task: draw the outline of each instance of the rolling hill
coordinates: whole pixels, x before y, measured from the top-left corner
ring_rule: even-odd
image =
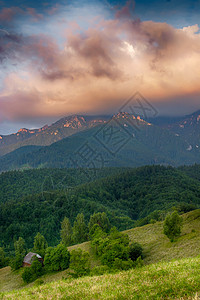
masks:
[[[171,243],[163,233],[162,226],[162,221],[126,231],[129,236],[131,241],[138,241],[144,247],[145,253],[145,266],[128,271],[118,272],[114,274],[106,274],[99,276],[88,277],[77,279],[69,278],[68,271],[64,271],[52,274],[47,274],[42,277],[40,283],[37,281],[25,286],[20,276],[20,272],[11,272],[10,267],[7,267],[0,270],[0,287],[2,299],[39,299],[49,299],[52,297],[59,299],[70,297],[70,299],[108,299],[117,299],[115,298],[133,299],[198,299],[198,294],[200,290],[200,284],[199,269],[200,259],[199,255],[200,247],[200,210],[196,210],[183,215],[183,225],[182,234],[175,243]],[[90,242],[69,247],[69,251],[79,248],[91,252]],[[91,265],[95,266],[98,263],[93,255],[91,255]]]

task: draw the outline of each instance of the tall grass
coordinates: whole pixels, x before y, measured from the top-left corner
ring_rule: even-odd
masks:
[[[100,276],[88,277],[77,279],[63,279],[59,281],[21,290],[15,291],[11,293],[1,294],[0,299],[79,299],[83,300],[96,299],[153,299],[195,299],[199,299],[200,291],[200,255],[199,257],[182,259],[166,263],[163,262],[142,267],[142,268],[121,272],[114,274],[107,274]]]

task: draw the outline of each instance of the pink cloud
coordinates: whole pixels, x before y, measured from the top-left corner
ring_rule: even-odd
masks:
[[[0,21],[2,22],[6,22],[4,21],[8,22],[12,21],[14,17],[18,14],[22,12],[22,10],[20,8],[16,7],[11,7],[9,8],[3,8],[0,12]]]
[[[124,19],[122,18],[129,19],[131,18],[131,14],[132,12],[135,8],[135,1],[130,0],[128,1],[127,1],[125,6],[124,6],[120,9],[116,11],[115,16],[115,18],[120,19]]]
[[[60,47],[54,39],[44,35],[35,35],[24,38],[17,43],[17,57],[26,63],[26,70],[17,74],[8,76],[4,83],[4,88],[0,94],[0,108],[4,115],[14,119],[40,116],[48,116],[87,112],[96,113],[115,110],[121,106],[123,101],[133,93],[138,90],[154,103],[170,101],[173,105],[174,99],[180,99],[186,95],[190,99],[195,101],[200,93],[200,74],[199,70],[200,60],[200,36],[197,26],[180,29],[176,29],[165,23],[157,23],[150,21],[142,22],[138,20],[133,21],[129,19],[116,19],[114,20],[105,20],[81,33],[74,30],[74,23],[71,30],[67,29],[60,34],[66,38],[64,47]]]

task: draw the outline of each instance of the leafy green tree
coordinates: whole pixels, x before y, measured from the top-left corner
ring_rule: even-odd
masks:
[[[15,255],[14,259],[11,260],[11,268],[15,270],[19,269],[22,265],[24,257],[26,253],[25,240],[23,238],[19,237],[19,239],[15,242],[14,243],[15,251]]]
[[[105,238],[107,235],[107,233],[103,231],[101,227],[97,224],[94,224],[90,231],[90,239],[92,240],[100,238]]]
[[[58,271],[66,269],[69,267],[70,259],[70,254],[68,250],[64,245],[60,244],[57,247],[53,248],[54,247],[49,247],[46,249],[46,253],[44,258],[44,262],[45,268],[49,271]]]
[[[90,218],[89,225],[88,223],[89,228],[89,232],[90,232],[95,224],[98,224],[102,229],[104,231],[108,233],[111,227],[110,224],[109,220],[105,212],[97,212],[99,213],[94,213]]]
[[[38,232],[34,239],[34,244],[33,251],[37,253],[43,257],[45,256],[45,252],[47,247],[48,247],[48,244],[44,236],[42,235]]]
[[[85,223],[84,217],[83,213],[79,213],[81,214],[78,214],[74,222],[73,231],[73,242],[77,244],[77,243],[81,243],[87,240],[88,236],[88,229]]]
[[[80,277],[86,275],[88,275],[90,271],[90,266],[89,253],[84,251],[83,252],[80,248],[76,250],[72,250],[70,254],[70,268],[74,270],[75,274],[76,277]]]
[[[14,243],[15,253],[16,255],[19,254],[24,257],[26,253],[26,248],[25,241],[22,237],[18,237],[20,238]]]
[[[120,260],[122,261],[121,266],[122,264],[123,266],[123,261],[128,261],[129,259],[129,238],[127,234],[123,234],[119,232],[118,232],[116,228],[112,228],[109,235],[105,237],[100,237],[99,239],[95,239],[92,241],[92,245],[95,245],[96,249],[96,253],[100,258],[103,265],[107,265],[110,268],[112,268],[118,264],[119,264],[119,260]],[[127,262],[126,267],[129,265],[130,266]]]
[[[94,224],[90,231],[90,235],[91,243],[94,249],[96,254],[98,255],[99,253],[98,254],[100,244],[104,242],[104,240],[107,236],[107,232],[106,234],[98,224]]]
[[[64,217],[64,219],[61,223],[61,229],[60,234],[61,238],[61,242],[64,246],[68,246],[72,244],[72,229],[70,221],[68,218]]]
[[[171,214],[166,216],[163,227],[164,233],[170,240],[172,242],[179,236],[180,236],[182,225],[182,217],[175,211]]]
[[[105,248],[101,257],[101,260],[102,264],[108,265],[109,267],[113,267],[113,264],[116,258],[120,259],[123,261],[127,261],[129,258],[128,247],[122,243],[118,243],[120,242],[117,240],[110,240],[106,247]]]
[[[144,258],[143,257],[143,250],[142,246],[138,243],[136,242],[132,242],[129,247],[129,256],[132,261],[136,261],[138,257]]]

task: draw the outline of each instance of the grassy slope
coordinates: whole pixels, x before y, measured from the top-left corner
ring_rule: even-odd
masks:
[[[175,243],[171,243],[163,233],[163,225],[161,221],[154,224],[150,224],[142,227],[136,228],[126,231],[129,236],[131,241],[138,241],[143,245],[145,254],[145,264],[153,264],[161,261],[165,261],[161,267],[157,265],[150,267],[146,266],[143,270],[148,273],[157,268],[164,268],[166,263],[166,268],[172,268],[165,262],[174,259],[189,257],[194,257],[200,254],[200,210],[196,210],[183,215],[184,223],[181,236]],[[19,274],[15,272],[11,274],[10,268],[8,267],[0,270],[0,291],[10,291],[13,289],[18,289],[24,287]],[[98,263],[91,251],[90,245],[89,241],[82,244],[69,247],[69,251],[79,247],[86,251],[89,251],[91,255],[91,265],[93,266],[98,264]],[[66,271],[65,271],[54,274],[42,276],[42,280],[46,283],[53,281],[59,280],[66,276]],[[197,262],[195,257],[191,262],[196,264]],[[80,286],[86,279],[80,279]],[[103,276],[102,279],[102,284],[106,282]],[[34,286],[34,282],[28,285],[30,286]],[[200,266],[200,257],[198,260]],[[162,274],[166,274],[164,270]],[[151,286],[155,283],[151,282]],[[184,261],[182,266],[185,266]],[[88,278],[88,285],[90,281]],[[75,284],[73,280],[72,285]],[[117,274],[112,276],[118,276]],[[52,285],[51,289],[54,289]],[[190,262],[190,258],[188,261],[187,262]],[[94,278],[91,279],[93,282]],[[139,279],[139,272],[138,277]]]
[[[128,234],[131,241],[135,241],[140,243],[143,247],[145,256],[144,260],[145,264],[150,264],[155,263],[161,261],[169,261],[173,259],[183,258],[188,257],[195,257],[200,254],[200,209],[187,213],[183,215],[183,226],[181,235],[176,242],[172,243],[169,240],[163,233],[163,222],[158,222],[154,224],[150,224],[125,231],[124,232]],[[79,247],[86,251],[91,251],[90,246],[90,242],[86,242],[82,244],[69,247],[69,251],[78,247]],[[92,255],[92,264],[95,264],[94,257]]]
[[[2,299],[88,299],[160,299],[199,299],[197,294],[200,290],[200,275],[199,271],[200,259],[200,255],[199,257],[183,259],[166,263],[159,263],[150,265],[140,268],[114,274],[107,274],[102,276],[88,277],[74,280],[68,279],[63,279],[59,281],[27,289],[11,292],[13,293],[1,295]]]

